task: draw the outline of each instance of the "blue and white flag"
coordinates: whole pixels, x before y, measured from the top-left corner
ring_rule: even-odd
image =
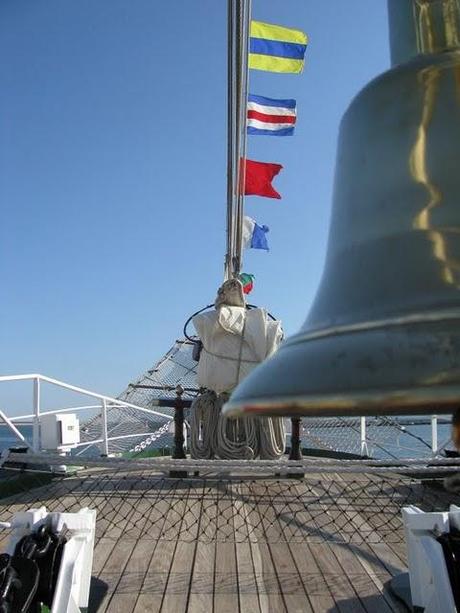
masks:
[[[261,249],[269,251],[269,249],[266,235],[269,231],[268,226],[260,226],[251,218],[245,215],[243,222],[243,247],[246,248]]]
[[[294,134],[294,126],[296,122],[296,101],[292,99],[286,99],[280,100],[249,94],[248,98],[247,119],[247,133],[253,135],[287,136]]]

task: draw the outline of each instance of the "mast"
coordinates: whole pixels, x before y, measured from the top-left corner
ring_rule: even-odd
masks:
[[[234,149],[233,136],[234,132],[233,119],[234,97],[234,84],[233,80],[234,70],[234,4],[233,0],[228,0],[227,29],[227,212],[226,235],[227,240],[224,278],[227,280],[233,277],[234,224],[233,219],[234,184],[233,179],[234,157]]]
[[[225,262],[225,280],[236,277],[241,273],[243,247],[242,242],[244,211],[245,166],[243,162],[246,158],[248,76],[249,72],[248,63],[251,14],[251,0],[228,0],[228,58],[227,147],[227,248]]]

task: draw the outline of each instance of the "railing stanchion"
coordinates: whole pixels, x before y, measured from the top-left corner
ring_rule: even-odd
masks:
[[[176,388],[176,397],[174,419],[174,447],[172,457],[174,459],[185,459],[186,457],[184,446],[184,408],[182,400],[182,396],[184,392],[183,388],[179,384]]]
[[[40,377],[33,378],[33,415],[34,413],[33,422],[33,448],[36,453],[40,451],[40,388]]]
[[[107,403],[105,399],[103,399],[101,405],[102,403],[102,427],[103,449],[103,454],[106,458],[109,454],[108,430],[107,419]]]
[[[184,392],[183,386],[177,385],[176,390],[176,397],[174,409],[174,447],[172,453],[172,459],[185,459],[186,455],[184,447],[185,438],[184,437],[184,405],[182,400],[182,396]],[[188,473],[181,471],[170,471],[170,476],[178,478],[186,477]]]
[[[369,453],[367,443],[367,429],[366,418],[367,417],[363,416],[360,419],[360,446],[361,456],[369,456]]]
[[[289,460],[297,461],[302,459],[301,447],[300,430],[301,418],[291,418],[291,447],[289,456]]]
[[[432,446],[431,444],[433,456],[434,455],[436,455],[438,451],[438,426],[437,415],[432,415],[431,420],[431,436],[432,442],[431,440]]]
[[[291,443],[289,457],[289,461],[297,461],[302,460],[301,441],[300,430],[302,419],[300,418],[291,418]],[[302,473],[293,473],[286,475],[290,478],[302,479],[305,475]]]

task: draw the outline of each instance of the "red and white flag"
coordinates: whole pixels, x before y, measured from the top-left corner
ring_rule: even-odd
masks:
[[[292,99],[282,100],[268,98],[251,94],[248,97],[247,120],[247,134],[253,135],[289,136],[293,134],[296,121],[296,101]]]

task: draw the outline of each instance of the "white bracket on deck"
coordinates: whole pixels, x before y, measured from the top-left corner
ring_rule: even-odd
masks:
[[[415,611],[422,610],[426,613],[453,613],[457,611],[442,547],[436,539],[440,534],[449,532],[451,527],[460,528],[460,508],[452,505],[448,512],[440,512],[426,513],[414,506],[405,507],[402,511],[406,540],[412,604]]]
[[[67,539],[62,556],[57,583],[52,604],[51,613],[80,613],[81,609],[86,609],[88,605],[94,545],[96,520],[96,511],[85,508],[76,513],[67,513],[47,512],[45,507],[24,512],[19,512],[15,514],[11,523],[12,533],[8,544],[7,553],[13,555],[15,547],[22,537],[35,531],[42,525],[49,525],[57,534],[64,533]]]

